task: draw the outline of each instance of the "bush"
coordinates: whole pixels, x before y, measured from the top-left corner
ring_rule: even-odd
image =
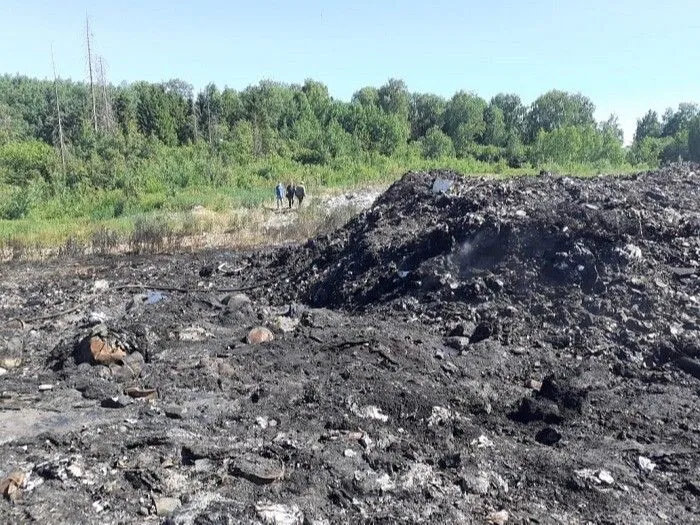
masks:
[[[429,129],[422,141],[422,152],[424,157],[430,159],[437,159],[454,156],[455,154],[455,150],[454,145],[450,137],[445,134],[443,131],[436,126]]]
[[[134,224],[134,230],[131,235],[129,241],[129,245],[131,250],[137,253],[153,253],[161,251],[165,248],[174,245],[175,233],[170,225],[164,217],[153,216],[151,217],[142,217],[137,219]]]
[[[19,186],[26,186],[40,178],[49,183],[58,164],[57,154],[52,147],[42,142],[34,140],[23,142],[11,142],[0,147],[0,177],[8,184]]]

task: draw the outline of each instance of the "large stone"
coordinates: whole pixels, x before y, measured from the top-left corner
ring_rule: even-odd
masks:
[[[166,497],[162,497],[160,498],[155,498],[154,502],[156,510],[156,514],[161,517],[168,516],[172,514],[177,508],[181,506],[181,502],[178,498]]]
[[[249,344],[259,344],[272,341],[274,340],[274,335],[268,328],[264,327],[254,327],[248,334],[245,341]]]

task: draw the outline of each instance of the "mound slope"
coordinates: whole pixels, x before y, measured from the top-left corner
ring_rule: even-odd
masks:
[[[335,233],[295,246],[241,253],[224,251],[150,256],[119,256],[5,265],[0,285],[0,514],[8,522],[233,524],[238,523],[692,523],[700,512],[700,391],[697,377],[700,281],[699,165],[682,164],[630,177],[571,178],[547,176],[513,179],[465,178],[449,172],[408,173],[366,210]]]

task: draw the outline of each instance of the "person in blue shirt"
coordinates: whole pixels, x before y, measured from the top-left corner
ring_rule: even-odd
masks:
[[[282,207],[284,195],[285,195],[285,187],[283,183],[279,182],[275,189],[277,204],[277,209],[280,209]]]

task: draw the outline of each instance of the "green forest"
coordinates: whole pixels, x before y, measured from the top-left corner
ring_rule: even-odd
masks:
[[[3,224],[13,221],[47,221],[79,218],[96,221],[161,210],[186,210],[198,204],[221,209],[231,206],[256,206],[269,197],[276,181],[303,181],[308,187],[345,186],[388,180],[411,168],[448,167],[467,173],[532,173],[543,169],[575,173],[593,173],[642,169],[680,158],[700,160],[700,118],[697,104],[683,103],[660,116],[651,111],[639,118],[632,146],[624,148],[621,129],[614,115],[602,123],[594,120],[594,102],[582,94],[551,90],[527,105],[515,94],[498,94],[488,101],[469,91],[459,91],[448,99],[429,93],[412,93],[402,80],[391,79],[382,86],[360,88],[349,101],[335,100],[323,83],[309,79],[299,86],[264,80],[241,91],[209,85],[199,93],[181,79],[160,83],[139,82],[114,86],[103,83],[39,80],[22,76],[0,75],[0,219]]]

